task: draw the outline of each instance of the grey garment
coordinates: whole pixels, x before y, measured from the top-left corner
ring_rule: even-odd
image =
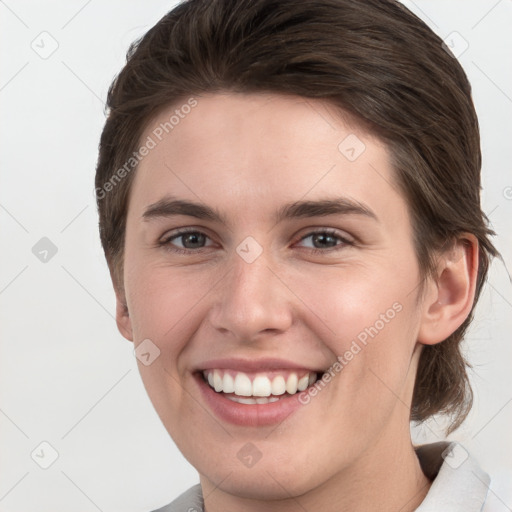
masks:
[[[481,469],[476,460],[459,443],[443,441],[435,443],[416,446],[415,450],[423,471],[427,477],[433,481],[428,493],[416,512],[482,512],[487,495],[490,481],[489,475]],[[200,484],[197,484],[186,491],[171,503],[152,512],[204,512],[204,504]]]
[[[204,503],[200,484],[197,484],[190,488],[169,504],[152,512],[204,512]]]

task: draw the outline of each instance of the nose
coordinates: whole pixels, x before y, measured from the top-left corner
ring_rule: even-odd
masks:
[[[249,263],[236,253],[231,258],[229,271],[216,288],[215,301],[212,308],[210,317],[213,327],[225,335],[229,334],[237,341],[253,341],[261,335],[276,334],[284,332],[290,327],[293,321],[293,295],[283,282],[282,278],[266,256],[265,251],[256,260]]]

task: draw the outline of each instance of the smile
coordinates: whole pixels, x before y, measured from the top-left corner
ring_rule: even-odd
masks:
[[[292,417],[296,413],[304,409],[304,401],[300,398],[313,387],[326,371],[320,366],[302,366],[299,362],[285,359],[267,358],[251,359],[247,358],[228,358],[205,361],[198,364],[192,374],[199,390],[202,401],[207,409],[211,410],[215,416],[223,422],[245,427],[261,427],[275,425]],[[325,400],[329,400],[328,393],[322,393],[322,396],[315,400],[315,404],[308,405],[308,412],[312,413],[317,408],[325,406]]]
[[[316,382],[318,378],[317,372],[309,372],[289,370],[266,372],[244,372],[228,369],[211,369],[201,372],[206,383],[218,393],[222,393],[226,398],[235,402],[248,405],[272,403],[288,396],[294,395],[298,392],[303,391]]]

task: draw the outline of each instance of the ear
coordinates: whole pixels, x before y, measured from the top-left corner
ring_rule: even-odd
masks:
[[[124,292],[116,291],[116,321],[119,332],[128,340],[133,342],[133,334],[131,322]]]
[[[462,234],[454,243],[452,247],[439,255],[436,280],[430,279],[428,283],[423,304],[422,319],[418,336],[418,342],[427,345],[433,345],[446,339],[463,323],[468,316],[472,308],[475,294],[478,269],[479,253],[478,241],[473,234]]]

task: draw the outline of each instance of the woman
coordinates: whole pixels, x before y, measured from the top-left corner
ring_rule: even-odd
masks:
[[[185,457],[199,472],[201,482],[161,511],[294,510],[357,511],[482,510],[490,478],[461,444],[444,442],[416,447],[411,444],[410,424],[443,412],[451,418],[448,434],[460,425],[471,408],[471,394],[460,346],[495,251],[480,203],[480,155],[478,125],[467,78],[447,46],[420,20],[395,1],[322,0],[311,2],[256,0],[251,2],[191,0],[178,5],[130,49],[127,63],[109,90],[109,114],[101,139],[96,181],[101,237],[117,297],[117,323],[121,334],[134,343],[143,383],[162,422]]]

